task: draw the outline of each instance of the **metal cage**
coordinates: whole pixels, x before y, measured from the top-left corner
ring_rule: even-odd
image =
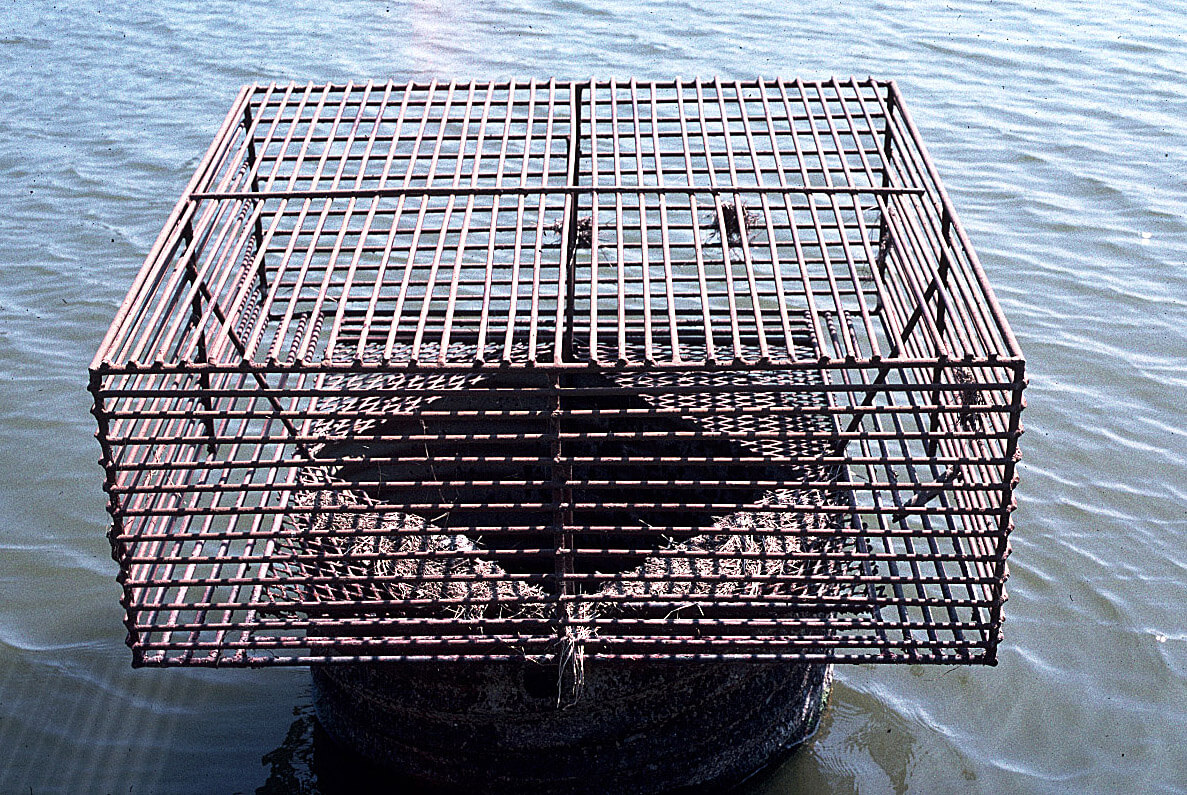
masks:
[[[90,376],[127,624],[135,665],[266,665],[425,659],[665,658],[994,664],[1000,633],[1024,383],[1023,358],[893,81],[699,80],[248,86],[241,91],[133,284],[93,362]]]

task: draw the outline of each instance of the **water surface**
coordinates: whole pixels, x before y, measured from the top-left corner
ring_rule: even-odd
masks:
[[[897,78],[1026,354],[1031,378],[1005,640],[996,669],[840,667],[830,710],[812,743],[750,792],[1183,792],[1187,782],[1187,421],[1187,19],[1175,3],[855,2],[843,4],[562,2],[276,3],[250,12],[240,3],[163,1],[144,6],[6,2],[0,15],[0,344],[0,792],[234,792],[350,789],[352,772],[316,736],[310,719],[307,674],[301,671],[132,671],[123,636],[86,386],[86,366],[146,251],[241,84],[256,81],[515,77],[873,76]]]

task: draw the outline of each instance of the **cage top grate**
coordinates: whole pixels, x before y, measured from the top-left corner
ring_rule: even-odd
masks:
[[[927,359],[997,360],[1019,358],[1016,344],[893,84],[877,81],[724,80],[645,83],[612,81],[251,86],[242,91],[155,244],[94,361],[96,369],[216,367],[295,368],[355,366],[468,367],[495,364],[550,367],[661,366]],[[812,341],[807,353],[795,342],[803,332]],[[826,328],[833,319],[841,331],[835,340]]]

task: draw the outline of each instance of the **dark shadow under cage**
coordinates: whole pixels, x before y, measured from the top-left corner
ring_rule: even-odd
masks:
[[[92,384],[133,661],[150,665],[263,665],[415,659],[614,658],[993,663],[1000,638],[1025,363],[893,82],[715,81],[254,86],[243,89],[144,265],[92,364]]]

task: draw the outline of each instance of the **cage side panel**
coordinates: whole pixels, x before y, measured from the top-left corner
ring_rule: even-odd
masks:
[[[143,664],[255,664],[407,657],[554,656],[568,641],[593,657],[672,656],[893,661],[976,661],[984,651],[994,550],[984,544],[1001,510],[971,473],[1002,465],[959,445],[960,390],[935,408],[897,373],[834,367],[826,372],[604,373],[557,375],[504,372],[457,374],[270,374],[266,390],[248,373],[222,374],[203,390],[198,375],[131,374],[108,380],[101,395],[110,426],[117,543],[133,645]],[[931,434],[927,414],[933,407],[957,421]],[[968,482],[944,477],[942,466],[969,471]]]

